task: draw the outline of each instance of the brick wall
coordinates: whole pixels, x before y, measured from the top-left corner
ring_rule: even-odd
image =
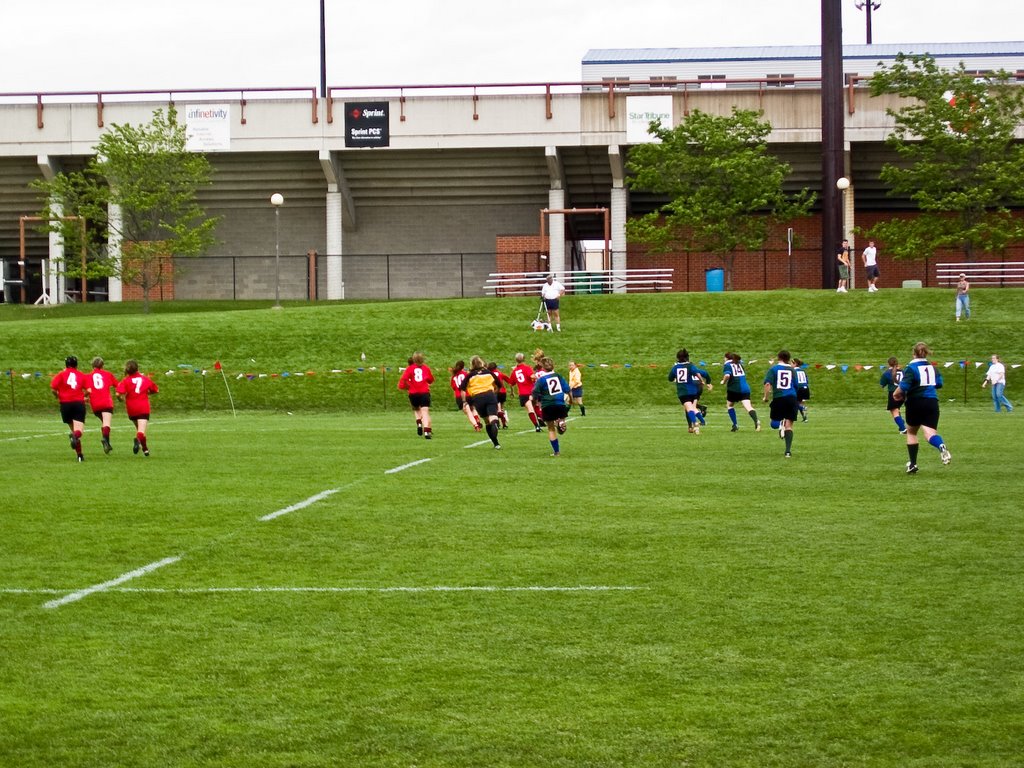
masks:
[[[157,263],[150,263],[149,270],[155,270],[158,263],[161,274],[161,284],[152,287],[149,292],[149,301],[169,301],[175,299],[174,264],[173,257],[164,257],[159,259]],[[132,283],[124,283],[122,287],[122,301],[143,301],[143,288],[135,282]]]

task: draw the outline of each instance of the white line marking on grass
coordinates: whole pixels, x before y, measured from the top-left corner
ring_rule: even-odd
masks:
[[[418,465],[431,461],[431,458],[426,458],[415,461],[396,467],[384,471],[384,474],[393,474]]]
[[[323,491],[295,504],[260,517],[259,521],[268,521],[292,512],[300,510],[320,501],[340,491],[341,489],[336,488]]]
[[[486,445],[491,443],[490,439],[484,440],[471,444],[464,446],[467,449],[481,446],[482,445]]]
[[[123,574],[109,581],[70,593],[61,598],[44,603],[43,607],[47,609],[53,609],[81,599],[95,593],[109,590],[125,582],[144,575],[159,568],[178,562],[182,556],[172,556],[149,564]]]
[[[472,586],[435,585],[431,586],[349,587],[290,587],[286,586],[246,587],[152,588],[138,587],[107,587],[102,591],[130,594],[180,594],[184,595],[230,593],[365,593],[492,593],[543,592],[558,593],[640,591],[647,588],[634,586],[597,585],[553,586],[537,585],[517,586],[483,585]],[[0,594],[61,594],[67,591],[47,588],[30,589],[2,588]],[[71,602],[72,595],[68,595],[63,601],[53,601],[43,607],[56,607],[60,604]]]

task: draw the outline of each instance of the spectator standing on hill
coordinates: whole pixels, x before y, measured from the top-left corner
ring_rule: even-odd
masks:
[[[887,408],[900,434],[907,434],[906,424],[900,412],[902,403],[894,399],[894,392],[898,388],[903,376],[903,372],[896,357],[892,356],[887,361],[888,367],[883,373],[879,381],[879,386],[887,388]]]
[[[404,370],[398,382],[398,389],[407,391],[410,403],[416,422],[417,435],[422,436],[426,439],[432,439],[432,426],[430,412],[431,401],[430,385],[435,381],[430,368],[426,365],[423,353],[417,350],[413,355],[408,366]]]
[[[1003,405],[1008,413],[1013,411],[1013,404],[1004,396],[1006,382],[1005,367],[998,355],[992,355],[991,362],[984,381],[982,385],[983,388],[991,383],[991,394],[994,405],[995,412],[1000,412],[1000,407]]]
[[[701,393],[705,387],[712,389],[709,373],[690,362],[688,350],[684,348],[677,351],[677,361],[669,371],[668,380],[676,385],[678,399],[682,405],[687,420],[688,432],[699,436],[700,432],[697,404]]]
[[[499,426],[497,395],[499,384],[496,376],[486,368],[484,361],[481,356],[474,356],[471,360],[470,369],[462,383],[461,387],[466,396],[467,407],[473,409],[480,419],[486,419],[486,432],[496,450],[502,448],[498,440]]]
[[[723,366],[723,377],[721,383],[726,385],[727,412],[732,423],[731,432],[739,431],[735,407],[736,404],[741,404],[754,422],[756,432],[761,431],[761,425],[756,412],[751,403],[751,393],[740,354],[732,352],[727,352]]]
[[[969,293],[970,287],[969,281],[965,273],[960,273],[956,288],[955,318],[958,323],[963,312],[965,319],[970,319],[971,314]]]
[[[549,274],[541,288],[541,294],[550,322],[548,330],[553,329],[560,332],[560,299],[565,293],[565,289],[562,284],[554,280],[554,274]]]
[[[837,293],[847,293],[848,283],[850,275],[851,256],[852,250],[848,240],[844,239],[838,250],[836,257],[838,262],[838,282]]]
[[[125,363],[124,376],[118,384],[116,390],[118,397],[125,402],[127,415],[136,427],[136,434],[133,444],[133,453],[138,454],[141,448],[144,456],[148,457],[150,453],[147,440],[147,431],[150,418],[150,410],[149,395],[158,393],[158,387],[150,378],[139,372],[137,360],[130,359]]]
[[[109,454],[112,449],[110,438],[112,424],[113,402],[112,390],[118,385],[118,379],[112,374],[104,369],[104,359],[98,356],[92,359],[92,371],[88,376],[87,387],[91,408],[94,414],[101,422],[101,444],[105,453]]]
[[[867,292],[877,292],[878,288],[876,283],[880,275],[879,268],[877,264],[877,251],[874,240],[869,240],[868,245],[862,253],[862,259],[865,269],[865,274],[867,282]]]
[[[545,357],[540,362],[540,372],[535,383],[532,395],[536,406],[540,409],[547,427],[553,457],[558,457],[560,453],[559,436],[564,434],[567,429],[566,419],[569,406],[572,402],[568,382],[554,371],[554,364],[550,357]]]
[[[776,363],[766,372],[763,389],[763,402],[770,402],[771,428],[780,430],[780,436],[785,442],[785,458],[790,458],[792,454],[793,428],[798,412],[798,403],[795,371],[791,364],[791,354],[784,349],[779,351]]]
[[[580,407],[580,416],[585,417],[586,413],[583,401],[583,394],[582,373],[580,367],[573,361],[568,362],[569,376],[569,385],[572,402]]]
[[[905,368],[898,388],[894,393],[894,400],[906,402],[907,446],[909,459],[906,466],[906,474],[915,474],[918,470],[918,434],[922,429],[928,443],[938,450],[943,464],[948,465],[951,460],[951,454],[937,430],[940,412],[937,392],[943,385],[942,375],[927,358],[931,351],[924,342],[918,342],[913,349],[914,357]]]
[[[534,369],[525,363],[525,354],[517,353],[515,357],[516,364],[511,373],[510,378],[517,391],[520,404],[526,411],[535,431],[539,433],[541,430],[531,397],[534,383]]]
[[[67,424],[70,430],[70,444],[76,455],[77,461],[83,462],[82,441],[86,411],[85,406],[85,390],[87,383],[86,376],[77,369],[78,361],[76,356],[72,355],[65,359],[65,369],[53,377],[50,386],[59,403],[62,422]]]

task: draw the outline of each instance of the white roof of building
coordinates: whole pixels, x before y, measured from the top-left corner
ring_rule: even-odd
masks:
[[[614,64],[692,61],[728,61],[821,59],[820,45],[797,46],[760,46],[736,47],[591,49],[584,56],[581,64]],[[849,44],[843,46],[843,58],[847,60],[864,59],[893,58],[900,52],[908,55],[927,54],[935,58],[987,55],[1024,55],[1024,40],[999,42],[951,43]]]

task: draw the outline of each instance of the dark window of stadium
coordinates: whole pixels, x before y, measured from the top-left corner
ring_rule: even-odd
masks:
[[[726,77],[724,74],[714,74],[712,75],[698,75],[698,81],[700,81],[700,89],[725,89],[726,85],[725,81]]]
[[[795,75],[791,73],[787,74],[766,74],[767,86],[772,87],[795,87]]]
[[[656,75],[651,77],[651,88],[674,88],[678,87],[678,80],[676,76],[667,75],[663,76]]]

